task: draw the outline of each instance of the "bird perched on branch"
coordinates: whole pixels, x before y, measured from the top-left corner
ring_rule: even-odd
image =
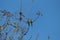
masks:
[[[30,19],[27,20],[28,26],[32,25],[33,21]]]
[[[18,13],[20,14],[20,21],[22,21],[23,17],[25,17],[22,12]]]
[[[29,19],[25,17],[27,20],[28,21],[23,20],[29,25],[27,26],[33,25],[34,22],[41,16],[43,15],[39,12],[38,11],[36,15],[38,16],[33,20],[34,19]]]

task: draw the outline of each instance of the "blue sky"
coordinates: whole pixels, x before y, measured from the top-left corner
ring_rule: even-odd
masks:
[[[28,39],[30,35],[32,35],[32,39],[30,40],[34,40],[37,33],[38,35],[39,33],[39,40],[48,40],[48,35],[50,35],[51,39],[52,40],[60,40],[60,0],[35,0],[33,5],[29,12],[30,13],[25,13],[26,11],[26,9],[30,8],[28,6],[33,2],[30,0],[21,0],[23,1],[22,4],[23,4],[22,7],[23,14],[27,16],[25,17],[33,18],[34,20],[35,16],[36,13],[39,9],[43,15],[44,16],[42,16],[35,22],[34,23],[33,27],[31,27],[28,33],[25,38],[25,40],[27,40],[27,37]],[[12,13],[19,12],[20,10],[20,0],[0,0],[0,10],[4,10],[5,9],[11,12]],[[0,24],[2,23],[1,21]],[[29,34],[29,35],[28,36],[28,34]]]

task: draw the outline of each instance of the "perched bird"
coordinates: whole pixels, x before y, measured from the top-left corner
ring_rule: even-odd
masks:
[[[24,16],[25,19],[25,17],[21,11],[19,15],[20,15],[20,20],[21,22]]]
[[[30,19],[27,20],[28,26],[29,26],[33,24],[33,21]]]
[[[37,12],[37,17],[33,20],[29,19],[27,20],[28,26],[32,25],[39,17],[40,16],[41,16],[43,15],[39,12]]]
[[[20,14],[20,16],[24,15],[21,13],[23,12],[18,13]]]
[[[19,19],[21,22],[23,18],[22,17],[21,15]]]

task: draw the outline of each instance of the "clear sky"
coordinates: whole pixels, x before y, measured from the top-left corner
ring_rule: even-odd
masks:
[[[29,38],[30,35],[32,35],[32,39],[30,40],[34,40],[37,33],[38,35],[39,33],[39,38],[37,39],[42,40],[48,40],[48,35],[50,35],[51,40],[60,40],[60,0],[35,0],[32,7],[29,12],[30,13],[25,13],[26,11],[26,9],[30,8],[28,7],[32,2],[32,0],[22,0],[22,5],[23,3],[22,8],[23,14],[27,15],[26,16],[34,19],[35,17],[36,12],[39,10],[40,10],[40,12],[44,15],[42,16],[35,22],[34,21],[33,27],[31,27],[28,33],[25,38],[25,40],[29,40],[26,38]],[[0,10],[4,10],[5,9],[11,12],[12,13],[19,12],[20,10],[20,0],[0,0]],[[1,26],[1,21],[0,24]]]

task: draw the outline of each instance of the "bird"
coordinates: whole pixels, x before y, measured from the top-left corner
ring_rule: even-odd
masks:
[[[22,21],[22,15],[23,15],[21,11],[19,15],[20,15],[20,16],[19,20]]]
[[[23,12],[18,13],[20,14],[20,16],[24,15],[21,13]]]
[[[30,19],[27,20],[28,26],[29,26],[33,24],[33,21]]]
[[[23,16],[22,9],[22,0],[20,0],[20,10],[19,14],[20,16],[19,20],[22,21],[22,14]]]

